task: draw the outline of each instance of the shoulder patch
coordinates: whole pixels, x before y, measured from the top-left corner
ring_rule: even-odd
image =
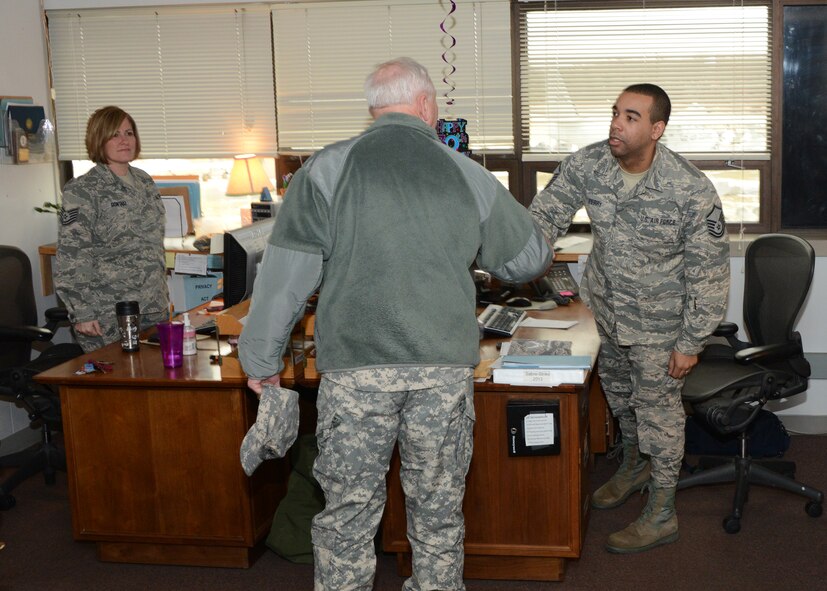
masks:
[[[724,233],[725,223],[722,208],[715,204],[706,217],[706,220],[708,232],[711,236],[718,238],[722,237]]]
[[[60,221],[63,226],[67,226],[72,224],[76,222],[78,217],[79,212],[79,208],[77,207],[67,210],[61,207],[60,216]]]
[[[556,181],[559,176],[559,167],[558,169],[554,171],[551,178],[547,184],[545,188],[549,187]]]

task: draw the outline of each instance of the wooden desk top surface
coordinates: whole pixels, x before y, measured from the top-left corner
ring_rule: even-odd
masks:
[[[576,321],[577,324],[567,329],[558,329],[519,327],[512,338],[522,339],[570,341],[572,345],[572,355],[589,355],[595,362],[598,352],[600,343],[593,314],[579,299],[568,305],[560,306],[552,310],[534,310],[530,308],[526,309],[527,315],[532,318],[566,321]],[[486,338],[481,343],[481,359],[493,359],[499,356],[498,344],[509,340],[505,339]]]
[[[214,387],[219,384],[226,387],[246,386],[246,377],[235,354],[226,355],[231,351],[225,342],[222,346],[222,366],[213,364],[209,356],[215,353],[215,340],[201,338],[198,342],[199,352],[193,356],[185,356],[182,367],[171,369],[163,367],[159,346],[142,344],[137,352],[124,352],[119,343],[114,343],[94,352],[82,356],[39,374],[36,380],[44,383],[82,385],[133,386],[139,383],[144,386],[159,386]],[[524,339],[571,341],[573,355],[588,355],[596,361],[600,343],[593,316],[584,304],[578,300],[566,306],[559,306],[552,310],[526,310],[530,317],[558,320],[574,320],[578,324],[568,329],[531,328],[521,327],[516,332],[513,338]],[[508,339],[486,338],[480,344],[481,360],[494,360],[500,355],[498,345]],[[89,360],[109,362],[113,365],[112,371],[107,373],[74,374]],[[490,381],[477,383],[495,389],[509,389],[501,384],[494,384]],[[304,385],[311,385],[314,380],[300,379]],[[285,380],[285,385],[289,386],[290,380]]]
[[[211,363],[210,356],[216,352],[215,340],[203,339],[198,341],[199,352],[194,356],[184,356],[183,366],[176,368],[164,368],[161,358],[160,346],[141,344],[137,352],[124,352],[119,343],[114,343],[98,350],[81,356],[37,375],[37,381],[45,383],[79,385],[134,386],[139,384],[143,386],[181,386],[191,388],[223,386],[230,387],[246,386],[246,377],[235,355],[223,355],[221,366]],[[80,370],[88,360],[110,362],[113,367],[111,372],[103,373],[98,371],[88,374],[76,375],[75,371]],[[230,353],[229,347],[225,342],[222,348],[222,354]]]
[[[545,311],[526,309],[528,316],[543,319],[567,321],[576,321],[577,324],[567,329],[534,328],[522,327],[518,328],[513,338],[520,339],[570,341],[572,345],[572,355],[590,355],[593,365],[596,361],[600,345],[600,341],[594,318],[591,312],[582,301],[578,299],[570,304]],[[485,364],[485,360],[493,360],[500,356],[498,345],[509,340],[500,338],[487,338],[481,341],[480,352],[481,366]],[[524,390],[530,387],[522,386],[511,386],[504,384],[496,384],[489,380],[475,383],[475,390],[508,390],[515,389]],[[555,389],[577,387],[564,385]]]

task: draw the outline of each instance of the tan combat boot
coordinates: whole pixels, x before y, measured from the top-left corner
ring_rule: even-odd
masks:
[[[591,505],[598,509],[610,509],[621,505],[635,492],[641,488],[650,478],[650,461],[641,456],[637,444],[623,445],[623,461],[617,472],[603,485],[592,494]]]
[[[664,488],[651,487],[648,501],[640,517],[624,529],[609,536],[606,547],[609,552],[618,553],[632,553],[645,551],[677,540],[679,536],[678,531],[678,522],[675,510],[675,497],[676,487]]]

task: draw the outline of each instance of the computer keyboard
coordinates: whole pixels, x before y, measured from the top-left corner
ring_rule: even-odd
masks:
[[[200,324],[195,327],[196,334],[205,335],[211,335],[215,333],[216,329],[216,323],[214,318],[211,318]]]
[[[496,336],[505,336],[509,337],[513,335],[521,321],[526,317],[525,311],[516,308],[512,308],[490,303],[478,316],[478,320],[482,325],[485,331]]]

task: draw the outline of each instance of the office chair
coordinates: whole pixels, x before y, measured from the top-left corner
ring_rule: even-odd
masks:
[[[700,470],[679,480],[679,491],[696,485],[735,482],[735,489],[732,513],[723,520],[724,531],[737,534],[751,483],[771,486],[804,496],[809,499],[804,508],[808,516],[817,517],[822,513],[823,492],[794,481],[795,464],[791,462],[756,460],[747,453],[747,430],[767,402],[793,396],[807,390],[810,367],[804,356],[800,335],[793,328],[810,287],[814,269],[815,256],[811,244],[797,237],[783,234],[767,234],[749,244],[745,254],[745,279],[743,309],[745,326],[750,342],[737,339],[738,325],[723,321],[713,335],[725,338],[728,344],[711,343],[702,352],[699,363],[687,376],[682,395],[683,401],[690,407],[693,419],[717,436],[737,435],[740,455],[726,460],[701,459]]]
[[[15,506],[15,499],[10,493],[19,483],[42,470],[47,484],[54,484],[56,469],[66,470],[65,455],[52,441],[52,433],[61,423],[59,397],[51,388],[36,383],[33,378],[37,373],[82,354],[82,350],[77,344],[58,344],[49,346],[32,361],[33,343],[51,341],[59,323],[68,319],[68,312],[63,308],[51,308],[45,312],[47,320],[46,327],[38,327],[30,261],[25,253],[16,247],[0,245],[0,274],[3,284],[0,288],[0,396],[12,397],[27,410],[32,427],[41,430],[41,441],[33,448],[0,457],[0,466],[15,466],[19,468],[0,485],[0,511]]]

